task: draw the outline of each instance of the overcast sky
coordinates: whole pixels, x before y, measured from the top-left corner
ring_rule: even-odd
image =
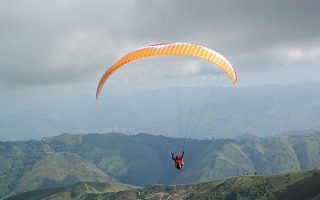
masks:
[[[200,1],[183,0],[179,1],[167,0],[155,1],[141,0],[137,1],[73,0],[27,0],[0,0],[0,88],[1,96],[0,103],[23,100],[29,96],[57,93],[71,93],[76,94],[85,92],[94,95],[97,82],[104,70],[118,58],[129,51],[149,44],[163,42],[189,42],[201,44],[219,52],[230,60],[238,74],[238,82],[237,87],[251,85],[276,84],[287,84],[318,81],[320,70],[320,36],[319,15],[320,1],[310,0],[239,1],[235,0],[219,1],[208,0]],[[181,57],[167,58],[162,57],[136,61],[112,75],[108,84],[109,89],[129,90],[133,87],[142,88],[149,84],[153,87],[172,85],[177,79],[181,79],[187,84],[191,85],[201,76],[202,84],[231,85],[226,75],[206,62],[198,59]]]

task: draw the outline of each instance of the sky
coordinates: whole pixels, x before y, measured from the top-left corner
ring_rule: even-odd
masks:
[[[32,99],[41,98],[49,99],[58,94],[60,99],[67,95],[89,94],[94,99],[97,82],[105,69],[117,59],[133,49],[159,42],[188,42],[200,44],[215,50],[224,55],[233,65],[238,75],[237,87],[274,84],[291,84],[309,82],[319,82],[318,77],[320,70],[320,37],[319,14],[320,0],[273,0],[267,1],[245,0],[241,1],[233,0],[218,1],[214,0],[193,1],[189,0],[165,0],[157,1],[139,0],[135,1],[103,0],[51,0],[0,0],[0,103],[3,110],[18,110],[27,105],[32,106]],[[178,80],[192,86],[201,76],[201,84],[223,85],[231,86],[227,76],[204,61],[193,58],[171,57],[173,58],[150,58],[133,62],[124,68],[113,74],[108,83],[108,89],[129,92],[141,89],[152,89],[161,87],[174,86]]]

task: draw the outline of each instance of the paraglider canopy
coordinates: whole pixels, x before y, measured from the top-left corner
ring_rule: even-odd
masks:
[[[110,75],[119,68],[125,64],[131,61],[145,57],[165,55],[182,55],[193,56],[201,58],[209,61],[213,63],[220,68],[225,71],[225,72],[230,78],[234,85],[237,80],[237,76],[235,71],[229,61],[223,56],[217,52],[213,50],[206,47],[195,44],[187,43],[158,43],[160,44],[155,44],[140,48],[130,52],[125,55],[116,61],[110,66],[107,69],[101,77],[98,84],[96,92],[96,98],[98,99],[99,95],[104,84]]]

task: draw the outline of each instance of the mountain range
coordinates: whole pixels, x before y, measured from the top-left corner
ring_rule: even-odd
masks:
[[[215,179],[223,177],[245,175],[262,175],[293,172],[315,168],[320,166],[320,133],[301,135],[281,135],[265,137],[258,137],[254,136],[232,139],[210,139],[202,140],[179,138],[172,138],[145,134],[131,135],[126,135],[118,133],[109,133],[105,134],[65,134],[36,141],[35,140],[10,142],[0,142],[0,198],[5,196],[19,194],[30,191],[66,187],[84,181],[98,183],[125,184],[125,187],[142,186],[153,184],[187,184]],[[170,157],[170,151],[176,152],[185,150],[185,169],[181,172],[176,172]]]

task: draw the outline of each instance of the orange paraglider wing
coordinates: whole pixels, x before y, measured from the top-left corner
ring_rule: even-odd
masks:
[[[193,56],[201,58],[209,61],[215,64],[219,67],[224,70],[231,79],[234,85],[237,80],[237,76],[232,66],[228,60],[223,56],[217,52],[211,49],[196,44],[184,43],[159,43],[161,44],[148,45],[150,46],[140,48],[128,53],[119,59],[109,67],[107,69],[101,77],[97,89],[96,94],[96,98],[98,98],[102,88],[105,82],[112,73],[125,64],[131,61],[145,57],[165,55],[182,55]]]

